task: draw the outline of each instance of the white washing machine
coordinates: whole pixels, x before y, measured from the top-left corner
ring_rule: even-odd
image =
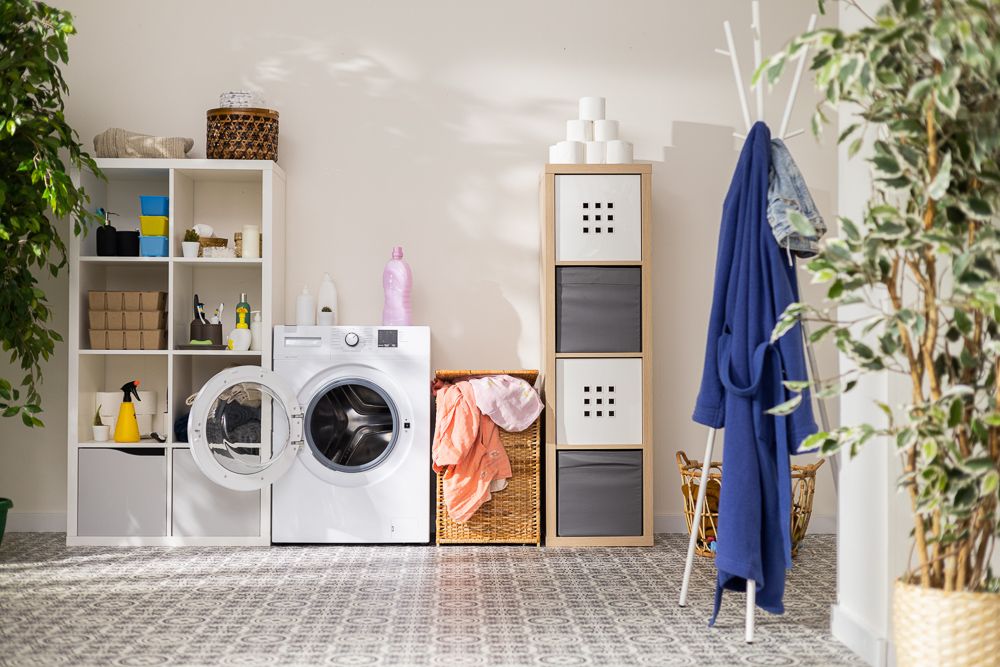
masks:
[[[364,327],[276,326],[274,330],[274,371],[252,366],[234,367],[215,375],[200,391],[189,416],[189,438],[194,459],[205,474],[219,485],[238,490],[256,490],[272,484],[272,543],[427,543],[430,539],[430,332],[428,327]],[[245,416],[259,410],[260,426]]]

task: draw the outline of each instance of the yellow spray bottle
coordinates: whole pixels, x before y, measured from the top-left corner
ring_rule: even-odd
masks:
[[[133,380],[120,387],[124,395],[120,406],[115,428],[114,441],[120,443],[140,442],[139,430],[132,401],[133,396],[137,401],[141,400],[138,393],[139,380]]]

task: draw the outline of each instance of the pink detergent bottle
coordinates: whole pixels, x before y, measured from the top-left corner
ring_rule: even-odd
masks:
[[[400,245],[393,248],[392,259],[387,262],[383,274],[384,304],[382,320],[382,324],[388,326],[407,326],[411,324],[411,307],[412,273],[409,265],[403,258],[403,249]]]

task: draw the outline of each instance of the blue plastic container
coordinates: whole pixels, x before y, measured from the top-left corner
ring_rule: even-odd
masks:
[[[140,236],[140,256],[147,257],[166,257],[168,254],[168,239],[164,236]]]
[[[168,216],[169,198],[166,196],[140,196],[141,215],[146,216]]]

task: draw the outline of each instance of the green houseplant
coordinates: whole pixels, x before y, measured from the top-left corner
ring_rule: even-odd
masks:
[[[49,326],[51,312],[46,296],[39,286],[38,273],[47,271],[54,277],[66,266],[66,247],[55,219],[71,219],[73,233],[79,234],[99,218],[86,209],[87,194],[73,184],[69,169],[87,169],[99,174],[96,164],[80,145],[78,137],[65,120],[63,97],[68,90],[59,66],[68,61],[68,37],[76,32],[70,14],[33,0],[0,0],[0,208],[0,345],[20,377],[11,381],[0,377],[0,412],[5,418],[19,415],[27,427],[43,425],[38,416],[42,409],[39,388],[42,378],[42,363],[49,360],[61,336]]]
[[[182,253],[184,258],[196,258],[198,255],[200,244],[200,235],[193,229],[187,229],[182,239]]]
[[[895,590],[896,650],[901,664],[912,664],[919,650],[938,664],[986,664],[951,661],[948,651],[971,652],[1000,643],[1000,597],[988,563],[998,536],[1000,495],[1000,265],[1000,82],[1000,0],[893,0],[872,17],[871,25],[851,34],[833,29],[818,30],[795,39],[787,50],[768,60],[757,74],[774,81],[786,63],[808,47],[816,49],[810,65],[823,98],[812,123],[816,133],[825,125],[824,107],[851,104],[857,109],[857,122],[844,129],[839,138],[851,156],[869,144],[873,182],[871,196],[862,220],[840,219],[841,234],[807,265],[815,281],[829,285],[823,307],[793,304],[776,327],[775,339],[801,318],[812,323],[814,341],[831,337],[853,367],[836,379],[819,382],[816,391],[824,396],[850,390],[862,374],[896,372],[908,378],[910,394],[902,406],[882,405],[884,423],[844,426],[815,436],[806,444],[820,447],[824,455],[843,449],[852,452],[879,436],[894,445],[903,461],[902,486],[909,498],[913,519],[913,561]],[[958,601],[984,609],[985,617],[963,609],[965,624],[986,620],[973,647],[955,645],[948,622]],[[905,614],[915,606],[935,605],[934,623],[915,624]],[[800,396],[774,411],[791,410]]]

